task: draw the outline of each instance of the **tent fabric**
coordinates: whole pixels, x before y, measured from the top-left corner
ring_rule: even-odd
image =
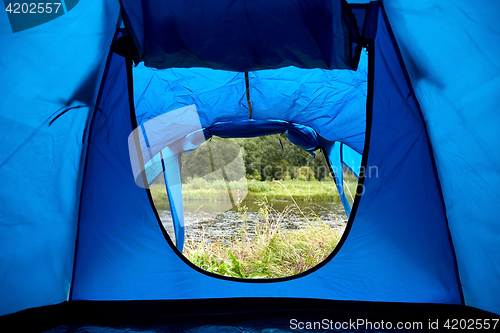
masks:
[[[82,211],[72,300],[190,299],[246,297],[289,297],[351,300],[461,304],[460,292],[453,252],[446,227],[444,207],[440,194],[439,184],[433,168],[431,152],[422,117],[405,76],[403,67],[383,16],[379,16],[375,45],[370,49],[373,65],[373,103],[367,103],[370,107],[370,146],[365,162],[378,167],[378,175],[364,179],[366,191],[354,208],[352,225],[337,253],[315,270],[291,278],[267,281],[238,281],[232,278],[223,278],[202,272],[180,255],[165,237],[148,199],[147,192],[136,185],[126,149],[123,145],[132,130],[128,113],[124,61],[120,56],[112,55],[110,68],[104,80],[103,99],[94,118],[82,198]],[[98,198],[92,193],[104,193]]]
[[[349,218],[351,214],[352,209],[344,190],[343,165],[342,160],[342,143],[337,141],[326,145],[325,148],[326,155],[333,171],[333,175],[338,192],[347,217]]]
[[[183,67],[207,67],[241,72],[294,66],[301,68],[351,68],[351,38],[348,25],[353,24],[345,20],[342,0],[324,0],[273,2],[264,0],[244,1],[236,1],[224,0],[207,3],[199,0],[192,0],[175,3],[155,0],[131,1],[122,1],[126,24],[135,42],[140,58],[146,66],[158,68]]]
[[[137,185],[146,188],[153,182],[164,169],[162,165],[162,159],[158,154],[163,153],[163,159],[170,159],[172,155],[194,150],[207,139],[211,136],[206,134],[201,126],[200,120],[195,105],[184,107],[167,112],[142,123],[129,134],[128,141],[129,152],[132,168]],[[142,172],[146,173],[146,183],[145,185],[142,176]],[[155,105],[161,109],[162,105]],[[168,146],[168,150],[164,149]]]
[[[280,120],[311,127],[320,136],[329,141],[342,141],[360,153],[363,152],[366,117],[365,113],[366,95],[367,62],[366,57],[361,59],[359,68],[355,71],[312,69],[301,69],[293,67],[287,67],[274,70],[263,70],[249,73],[249,86],[252,105],[252,118],[256,121]],[[241,73],[203,68],[155,70],[140,65],[134,69],[134,98],[138,124],[148,122],[172,111],[177,112],[195,104],[197,116],[183,111],[184,120],[174,120],[183,124],[185,129],[191,123],[190,132],[200,128],[205,128],[228,121],[249,119],[249,109],[247,103],[244,74]],[[269,98],[269,91],[276,91],[275,99]],[[180,128],[172,133],[160,135],[176,135]],[[161,139],[166,142],[174,139]],[[241,128],[238,132],[244,136]],[[199,125],[195,122],[199,117]]]
[[[323,147],[333,172],[333,176],[335,180],[336,186],[338,192],[347,217],[349,217],[352,211],[352,207],[348,199],[346,191],[344,189],[344,166],[347,167],[359,180],[362,170],[364,176],[365,171],[362,168],[362,155],[347,145],[339,141],[333,142],[324,142]],[[351,197],[355,194],[349,193]],[[363,192],[359,194],[364,194]]]
[[[0,206],[0,315],[10,313],[29,308],[59,303],[68,300],[72,277],[82,172],[85,158],[86,139],[89,116],[92,112],[110,43],[117,26],[119,5],[115,1],[82,1],[70,11],[51,21],[27,30],[13,33],[6,11],[0,13],[0,46],[3,51],[0,56],[1,79],[0,84],[0,173],[1,177]]]
[[[456,253],[466,304],[500,314],[500,282],[500,258],[498,252],[500,237],[498,190],[500,186],[500,174],[497,167],[500,163],[499,135],[500,73],[498,62],[500,31],[498,24],[500,4],[493,0],[477,2],[463,1],[421,1],[417,2],[385,0],[385,4],[390,22],[401,49],[403,58],[422,109],[431,140],[447,211],[448,222]]]
[[[177,249],[182,252],[184,241],[185,232],[184,229],[184,212],[181,179],[180,162],[180,158],[179,154],[172,154],[167,146],[160,154],[163,167],[163,172],[169,203],[174,229],[176,245]],[[164,155],[168,155],[165,159]]]
[[[359,180],[362,168],[362,155],[343,143],[338,141],[334,142],[324,142],[323,148],[329,163],[330,163],[338,192],[347,217],[349,217],[353,208],[350,203],[346,192],[344,189],[344,166],[347,167]],[[349,196],[353,197],[354,193],[349,193]]]
[[[356,177],[360,178],[362,162],[362,154],[359,153],[347,145],[342,143],[342,148],[341,152],[342,156],[342,161],[343,165],[347,167]]]
[[[341,1],[231,1],[214,1],[213,12],[206,2],[184,1],[164,15],[176,23],[169,26],[153,0],[121,0],[124,23],[137,46],[138,60],[157,67],[179,66],[184,68],[157,70],[139,64],[134,70],[134,89],[127,85],[129,65],[122,56],[107,53],[119,19],[120,2],[114,0],[65,1],[66,13],[45,23],[20,31],[10,24],[8,13],[0,14],[1,73],[0,92],[0,175],[0,315],[71,300],[195,300],[207,298],[263,297],[457,304],[464,304],[500,314],[499,209],[496,191],[500,186],[498,137],[499,71],[496,61],[500,46],[497,19],[500,9],[497,1],[472,2],[463,0],[386,0],[368,5],[350,6],[353,15],[337,15]],[[231,121],[248,120],[249,112],[243,72],[248,71],[254,122],[268,125],[278,120],[304,128],[288,136],[306,150],[314,145],[314,133],[322,140],[342,142],[340,163],[365,175],[358,188],[347,231],[336,250],[326,261],[300,276],[270,281],[239,281],[202,272],[182,257],[160,224],[145,187],[163,171],[161,155],[133,168],[131,161],[134,121],[140,125],[139,147],[152,147],[146,122],[195,104],[201,130],[187,132],[181,145],[195,147],[208,128],[226,130]],[[368,48],[368,69],[350,70],[362,46]],[[278,21],[289,22],[286,13],[295,19],[289,29],[280,29]],[[226,8],[231,20],[216,20],[217,14]],[[135,101],[136,118],[131,120],[129,100]],[[212,36],[238,40],[231,44],[207,35]],[[262,34],[260,21],[271,23]],[[168,86],[167,93],[155,88]],[[170,1],[157,6],[172,6]]]

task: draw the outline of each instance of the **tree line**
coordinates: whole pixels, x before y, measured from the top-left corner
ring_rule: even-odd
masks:
[[[291,179],[310,180],[315,179],[322,180],[327,177],[332,178],[325,158],[321,150],[315,150],[315,156],[290,142],[285,135],[272,135],[250,138],[239,138],[225,139],[214,137],[203,144],[195,150],[181,157],[183,181],[191,177],[219,178],[223,176],[230,180],[237,180],[243,177],[260,180],[272,180]]]

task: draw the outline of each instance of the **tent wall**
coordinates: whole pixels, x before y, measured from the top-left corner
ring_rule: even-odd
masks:
[[[0,181],[1,187],[0,198],[0,315],[14,312],[28,308],[52,304],[68,300],[72,276],[84,150],[88,118],[93,108],[104,65],[104,60],[118,20],[119,3],[112,1],[91,0],[79,2],[72,10],[49,22],[27,30],[13,33],[5,10],[0,12],[0,70],[1,74],[0,87]]]
[[[498,170],[500,163],[500,132],[498,128],[500,121],[500,69],[498,60],[500,52],[500,28],[497,21],[500,16],[500,3],[494,0],[476,2],[463,0],[438,1],[434,0],[416,1],[385,0],[384,3],[424,116],[430,136],[442,187],[450,230],[457,257],[461,282],[466,304],[496,313],[500,313],[500,234],[500,210],[498,190],[500,186],[500,174]]]
[[[444,210],[428,140],[421,115],[404,74],[403,68],[382,15],[375,11],[368,29],[373,37],[378,25],[377,38],[371,49],[373,100],[369,98],[370,149],[365,158],[365,164],[378,167],[378,174],[365,179],[366,192],[354,208],[352,225],[343,245],[335,256],[315,270],[294,278],[270,281],[237,281],[231,278],[222,278],[204,273],[182,258],[173,246],[166,241],[145,190],[135,184],[128,155],[127,140],[132,128],[127,100],[126,71],[124,58],[113,54],[105,79],[101,102],[92,124],[88,158],[85,173],[75,275],[72,299],[79,300],[191,299],[233,297],[287,297],[400,302],[426,302],[456,304],[461,303],[455,263],[446,225]]]

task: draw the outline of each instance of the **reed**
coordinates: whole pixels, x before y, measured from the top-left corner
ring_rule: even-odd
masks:
[[[288,205],[283,211],[278,211],[268,204],[267,198],[258,200],[259,206],[259,220],[251,236],[247,229],[246,218],[246,210],[244,206],[240,206],[240,218],[242,223],[239,234],[234,237],[220,238],[213,242],[203,236],[197,239],[187,239],[184,246],[184,254],[191,262],[204,270],[222,275],[243,278],[276,278],[294,275],[305,271],[313,267],[325,259],[334,249],[342,236],[343,230],[334,228],[326,224],[313,213],[305,214],[297,204]],[[282,227],[285,220],[297,217],[297,209],[304,226],[293,230],[286,230]]]

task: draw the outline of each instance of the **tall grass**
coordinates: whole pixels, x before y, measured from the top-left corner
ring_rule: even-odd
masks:
[[[247,231],[246,218],[246,210],[244,206],[240,207],[240,216],[242,223],[238,236],[221,238],[215,241],[210,241],[203,237],[199,239],[187,239],[184,246],[184,255],[194,264],[207,271],[227,276],[242,278],[275,278],[293,275],[308,270],[322,261],[330,254],[338,243],[343,231],[328,226],[314,214],[305,215],[296,204],[288,206],[281,212],[272,208],[266,198],[259,200],[259,221],[251,237]],[[282,226],[286,220],[295,215],[297,209],[305,223],[303,227],[293,230],[285,230]]]
[[[346,227],[336,228],[325,224],[314,212],[306,213],[301,210],[297,202],[303,200],[340,200],[334,181],[300,181],[295,179],[276,181],[243,180],[232,181],[228,183],[233,196],[242,197],[247,193],[247,200],[253,200],[259,204],[259,220],[252,231],[246,219],[248,208],[242,203],[238,204],[239,217],[241,225],[238,235],[220,237],[214,241],[213,237],[209,237],[210,230],[203,230],[201,237],[185,239],[183,254],[195,265],[207,271],[222,275],[243,278],[275,278],[294,275],[312,268],[326,258],[336,247]],[[187,180],[183,185],[183,200],[227,200],[227,183],[223,180],[210,181],[195,177]],[[168,198],[164,185],[155,183],[150,187],[156,207],[168,206]],[[347,196],[350,197],[347,188],[355,196],[358,179],[354,176],[346,175],[344,187]],[[268,203],[274,200],[285,200],[294,202],[279,212]],[[295,225],[302,225],[297,229],[283,229],[284,222],[299,218],[301,221]]]

